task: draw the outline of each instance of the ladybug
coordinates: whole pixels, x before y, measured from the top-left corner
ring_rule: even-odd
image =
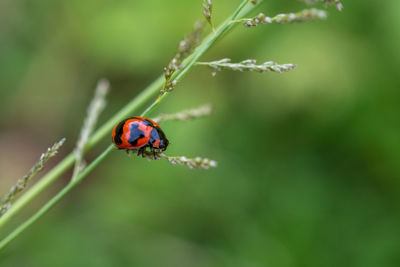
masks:
[[[131,117],[120,122],[115,126],[112,132],[112,136],[113,142],[117,148],[122,149],[126,149],[128,153],[129,150],[136,149],[138,150],[138,155],[142,154],[142,156],[145,156],[145,151],[148,146],[151,152],[160,151],[160,150],[165,151],[169,143],[166,136],[157,123],[150,119],[142,117]]]

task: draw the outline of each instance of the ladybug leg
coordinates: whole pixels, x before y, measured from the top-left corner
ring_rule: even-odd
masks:
[[[156,152],[154,148],[152,143],[149,143],[150,151],[153,152],[153,158],[155,161],[156,157]]]
[[[146,147],[145,145],[144,147],[140,148],[142,149],[142,154],[141,152],[143,159],[145,157]]]
[[[131,156],[131,150],[127,149],[126,148],[126,152],[129,157]]]
[[[144,147],[142,147],[138,149],[137,155],[139,156],[140,154],[144,155],[143,154]]]

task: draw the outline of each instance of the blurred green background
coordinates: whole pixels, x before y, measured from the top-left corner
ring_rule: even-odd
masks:
[[[211,170],[190,170],[182,166],[172,166],[163,161],[150,162],[115,151],[78,187],[42,218],[0,253],[1,266],[289,266],[400,266],[400,115],[399,49],[400,37],[399,1],[345,1],[342,13],[330,6],[328,20],[293,25],[265,25],[249,29],[240,25],[230,34],[217,43],[201,60],[205,61],[231,57],[235,62],[253,57],[261,62],[271,60],[299,65],[296,70],[285,74],[221,72],[214,78],[205,66],[193,69],[154,113],[173,112],[210,103],[216,109],[212,116],[188,122],[167,122],[162,126],[171,143],[167,154],[208,157],[219,161],[219,168]],[[1,0],[0,5],[0,194],[6,193],[19,177],[23,176],[48,146],[65,136],[67,143],[56,158],[48,162],[47,170],[73,149],[97,80],[102,77],[108,78],[112,85],[107,107],[100,119],[100,124],[109,118],[162,72],[163,68],[174,54],[179,40],[190,31],[195,20],[201,18],[201,1],[170,0],[122,1],[92,0],[83,1],[25,0]],[[70,171],[0,232],[2,236],[31,214],[68,181]],[[301,10],[306,5],[296,0],[267,0],[258,10],[268,15]],[[214,0],[214,22],[219,24],[236,8],[240,0]],[[91,160],[111,142],[109,137],[86,157]]]

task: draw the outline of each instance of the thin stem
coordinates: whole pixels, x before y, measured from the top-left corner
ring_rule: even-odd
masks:
[[[114,148],[113,144],[111,145],[100,155],[86,168],[72,181],[66,186],[56,195],[51,199],[40,209],[32,216],[13,231],[0,242],[0,250],[1,250],[21,233],[45,214],[73,188],[91,172]]]
[[[136,97],[97,130],[88,141],[85,149],[88,150],[97,144],[101,139],[110,134],[110,132],[116,123],[135,112],[151,98],[155,94],[161,89],[164,83],[164,76],[162,75],[151,84]],[[73,153],[70,153],[69,155],[44,176],[29,190],[17,200],[4,216],[0,218],[0,228],[35,197],[50,185],[74,163],[75,157]],[[234,26],[229,24],[230,21],[235,19],[239,16],[245,15],[255,8],[257,5],[245,5],[250,1],[244,0],[230,18],[223,23],[218,29],[216,34],[210,33],[200,46],[196,50],[193,54],[184,61],[185,68],[176,74],[176,80],[182,79],[187,72],[192,68],[198,58],[214,43],[216,39],[229,30]],[[147,114],[162,101],[166,94],[163,94],[158,97],[142,114],[143,115]],[[91,168],[87,171],[90,172]],[[257,2],[261,3],[262,1]]]

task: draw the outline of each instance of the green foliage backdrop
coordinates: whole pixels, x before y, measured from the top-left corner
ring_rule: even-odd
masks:
[[[231,57],[235,62],[248,58],[298,64],[294,71],[280,75],[275,73],[242,73],[225,71],[212,78],[208,69],[198,66],[154,112],[173,112],[210,102],[215,110],[212,116],[188,122],[167,122],[162,126],[171,142],[168,153],[190,156],[206,156],[218,160],[219,168],[208,171],[174,167],[163,161],[150,162],[115,151],[78,187],[50,212],[14,241],[0,256],[0,266],[347,266],[399,266],[400,184],[400,84],[398,75],[400,38],[399,1],[345,1],[342,13],[330,6],[327,20],[293,25],[261,25],[255,28],[239,27],[206,54],[202,61]],[[100,123],[104,121],[160,74],[175,52],[178,41],[191,30],[194,21],[201,17],[201,1],[172,0],[168,1],[152,0],[97,1],[5,0],[0,2],[0,194],[6,193],[16,180],[24,175],[45,148],[65,136],[67,140],[58,157],[72,150],[97,80],[102,77],[108,78],[112,86]],[[260,9],[267,15],[302,10],[305,4],[292,0],[267,0]],[[240,1],[214,0],[213,14],[216,25],[230,14]],[[25,218],[68,181],[69,173],[18,216],[15,223]],[[111,137],[99,145],[99,149],[88,155],[90,160],[111,141]],[[60,158],[55,158],[45,168],[49,168]],[[16,225],[10,224],[1,235]]]

